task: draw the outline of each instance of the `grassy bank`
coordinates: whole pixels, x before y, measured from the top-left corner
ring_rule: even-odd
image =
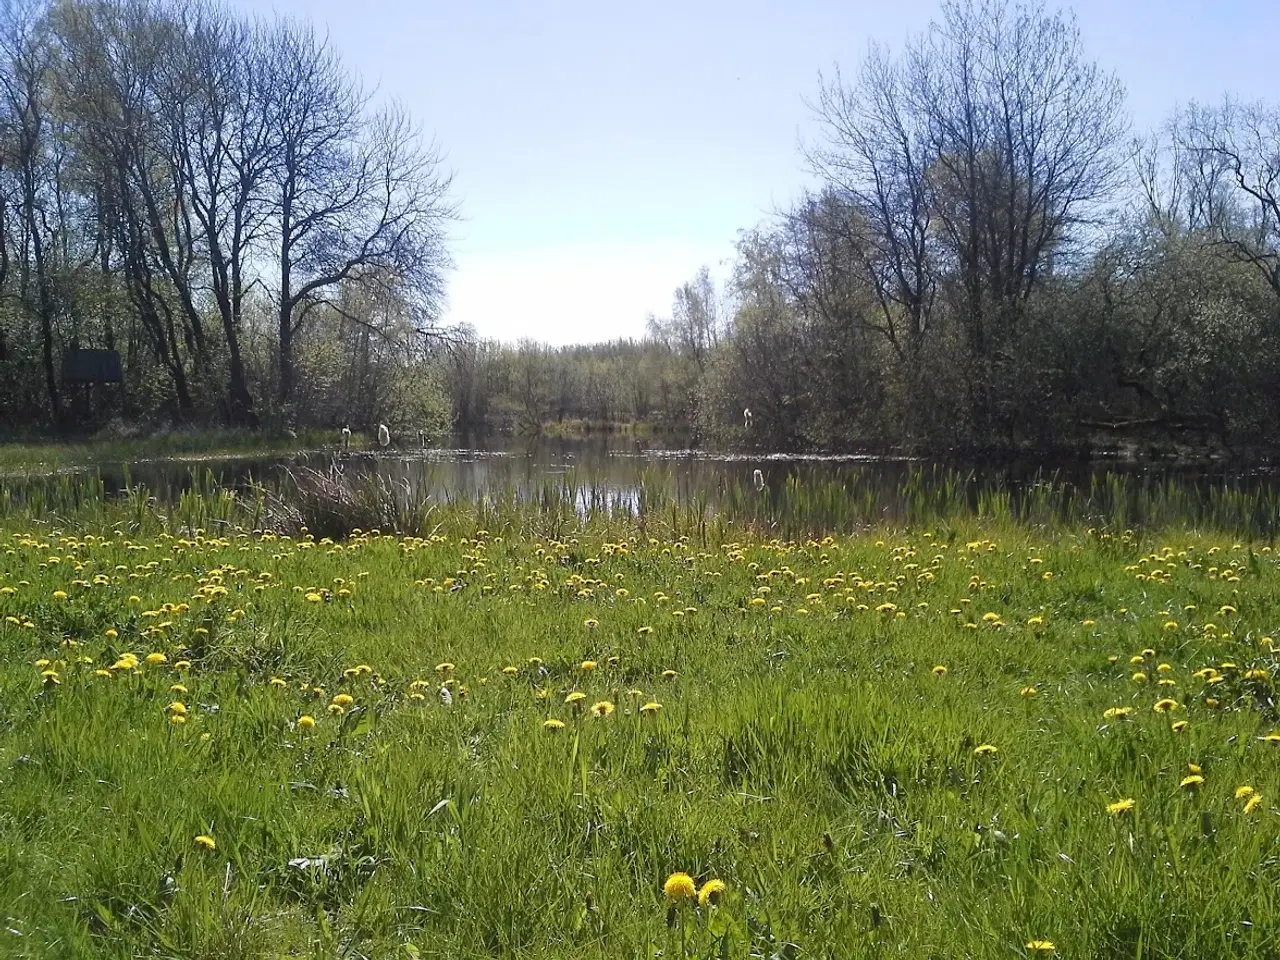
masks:
[[[1049,528],[956,510],[953,518],[786,541],[728,524],[693,526],[677,507],[636,515],[564,512],[556,502],[436,505],[416,516],[420,537],[361,532],[340,543],[240,529],[248,504],[202,489],[185,506],[84,501],[83,512],[13,509],[0,529],[0,907],[0,953],[37,957],[814,956],[1028,956],[1195,956],[1272,957],[1280,906],[1280,726],[1274,697],[1280,605],[1275,555],[1268,544],[1177,527],[1138,533],[1066,523]],[[664,882],[686,872],[706,902],[666,899]],[[173,526],[179,508],[194,521],[199,500],[203,531]]]
[[[125,437],[109,434],[63,440],[44,441],[28,439],[0,442],[0,474],[34,474],[99,464],[115,465],[147,460],[192,457],[222,458],[244,456],[268,456],[337,445],[340,439],[335,431],[303,431],[294,435],[232,429],[198,430],[156,431],[134,437]],[[357,445],[368,446],[368,438],[358,437],[352,440]]]

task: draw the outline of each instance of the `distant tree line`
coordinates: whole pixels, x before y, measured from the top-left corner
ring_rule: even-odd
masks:
[[[0,8],[0,421],[5,426],[73,427],[112,416],[131,421],[213,421],[241,425],[306,425],[448,418],[433,356],[451,209],[440,161],[401,108],[379,104],[308,25],[285,20],[253,22],[211,3],[182,0],[6,0]],[[61,378],[61,358],[78,347],[118,351],[124,384],[102,388],[89,408]]]
[[[770,220],[742,233],[732,281],[717,292],[704,272],[677,292],[670,317],[651,321],[649,341],[602,352],[646,358],[648,366],[624,362],[619,381],[641,369],[658,406],[613,402],[607,412],[642,418],[646,408],[712,439],[796,449],[889,448],[995,450],[1086,448],[1121,442],[1272,448],[1280,434],[1280,105],[1230,100],[1182,109],[1154,134],[1135,138],[1128,131],[1121,84],[1088,59],[1071,16],[999,0],[958,0],[944,4],[940,20],[897,54],[874,46],[852,74],[824,77],[813,104],[822,135],[804,151],[818,186]],[[573,394],[590,352],[546,351],[524,344],[507,359],[528,369],[521,383],[545,382]],[[553,418],[572,404],[528,405],[529,417]]]
[[[549,424],[649,423],[711,441],[799,449],[1060,449],[1131,440],[1269,448],[1280,433],[1280,104],[1231,100],[1182,108],[1155,132],[1135,137],[1128,127],[1122,84],[1088,57],[1071,15],[1010,0],[946,0],[936,23],[895,51],[873,46],[850,72],[823,76],[811,103],[819,133],[803,150],[815,186],[786,208],[741,234],[731,279],[718,285],[705,268],[676,292],[669,316],[651,317],[643,339],[573,347],[495,343],[439,324],[452,207],[441,161],[402,109],[376,101],[309,26],[288,20],[249,21],[205,0],[5,0],[0,5],[0,427],[74,428],[107,420],[313,426],[544,429]],[[98,391],[90,403],[61,377],[61,358],[79,347],[118,351],[125,383]]]
[[[651,339],[559,347],[550,347],[527,339],[514,345],[471,339],[452,348],[444,375],[457,428],[464,430],[493,429],[532,434],[551,427],[603,431],[623,425],[644,424],[663,430],[688,431],[693,428],[698,408],[700,383],[697,371],[676,347]]]

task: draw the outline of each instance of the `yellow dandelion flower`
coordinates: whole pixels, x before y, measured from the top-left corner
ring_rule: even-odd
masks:
[[[563,721],[555,718],[550,718],[543,722],[543,729],[549,732],[557,732],[564,729],[565,725]]]
[[[1154,712],[1161,713],[1166,713],[1177,709],[1179,705],[1175,700],[1168,698],[1163,698],[1155,703],[1153,707]]]
[[[636,630],[637,634],[642,635],[648,635],[653,633],[653,627],[646,625],[641,627]]]
[[[1134,712],[1134,708],[1127,706],[1120,706],[1107,709],[1104,713],[1104,718],[1109,720],[1120,719],[1126,719],[1132,716]]]
[[[592,660],[584,660],[580,665],[580,669],[586,672],[590,672],[596,670],[598,665],[596,661]]]
[[[1025,686],[1020,690],[1020,695],[1025,699],[1031,699],[1038,695],[1038,689],[1034,686]]]
[[[176,715],[184,715],[188,712],[186,706],[180,701],[175,700],[165,707],[166,712]]]
[[[1261,794],[1255,794],[1249,798],[1242,811],[1246,814],[1251,814],[1262,804],[1263,798]]]
[[[283,688],[288,685],[285,680],[279,677],[274,677],[274,676],[269,679],[269,685],[275,688]]]
[[[446,675],[452,673],[455,669],[455,665],[451,662],[443,662],[436,665],[436,672],[442,675]]]
[[[1141,684],[1146,682],[1148,680],[1146,673],[1140,671],[1132,674],[1131,678],[1132,682]]]
[[[663,706],[659,703],[654,701],[650,701],[639,707],[639,712],[643,715],[649,717],[656,717]]]
[[[346,693],[338,693],[332,699],[332,703],[341,707],[345,707],[350,705],[354,702],[354,698],[350,695]]]
[[[335,715],[340,715],[345,713],[345,708],[341,705],[337,703],[330,703],[327,708],[329,713]]]
[[[991,744],[984,743],[975,748],[973,752],[975,756],[981,757],[994,755],[998,752],[998,748]]]
[[[603,718],[608,716],[614,712],[615,707],[613,703],[609,701],[601,701],[594,704],[591,708],[591,713],[598,718]]]
[[[517,667],[508,665],[502,669],[502,673],[507,676],[517,676],[519,671]]]
[[[167,662],[167,656],[161,652],[154,652],[147,654],[145,660],[148,665],[159,665]]]
[[[699,905],[704,908],[717,905],[722,898],[727,888],[723,880],[713,879],[703,885],[698,894]]]
[[[1193,791],[1205,783],[1205,778],[1199,774],[1192,774],[1183,778],[1179,787],[1185,789]]]
[[[1187,720],[1179,720],[1171,724],[1171,730],[1175,733],[1183,733],[1188,729],[1189,723]]]
[[[586,699],[586,694],[580,691],[571,691],[565,698],[564,702],[569,705],[574,705],[579,704]]]
[[[1234,790],[1234,798],[1238,800],[1248,798],[1256,792],[1252,786],[1248,785],[1241,785]]]
[[[316,722],[313,716],[309,715],[301,715],[297,721],[297,727],[302,730],[310,730],[314,729]]]
[[[663,887],[664,894],[668,901],[678,904],[683,901],[695,899],[696,893],[696,887],[691,877],[687,873],[677,872],[670,875]]]
[[[1107,812],[1113,816],[1118,816],[1127,814],[1133,811],[1136,805],[1136,801],[1131,798],[1126,798],[1107,805]]]
[[[185,695],[189,692],[187,687],[180,683],[174,683],[169,688],[169,692],[176,694],[181,694]]]
[[[184,725],[187,719],[185,715],[181,714],[171,714],[168,719],[171,725],[178,726]]]
[[[677,671],[671,669],[663,670],[662,678],[669,680],[674,679],[678,677]]]
[[[934,675],[941,676],[947,674],[948,668],[944,665],[939,664],[934,666],[931,671]]]
[[[1031,940],[1026,943],[1026,949],[1031,952],[1052,953],[1056,951],[1056,946],[1052,941],[1046,940]]]
[[[194,841],[196,846],[208,851],[212,851],[216,849],[216,841],[212,836],[206,835],[200,835],[195,837]]]

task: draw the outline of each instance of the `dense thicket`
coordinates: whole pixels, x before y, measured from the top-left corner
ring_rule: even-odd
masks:
[[[6,426],[40,424],[69,428],[104,419],[320,424],[427,421],[444,415],[428,363],[443,268],[448,179],[406,114],[395,106],[379,106],[310,26],[289,21],[251,22],[214,5],[171,0],[6,0],[0,11],[0,416]],[[63,381],[62,357],[78,347],[117,350],[123,365],[123,385],[85,388]]]
[[[997,0],[959,0],[944,5],[939,22],[896,54],[874,46],[852,74],[825,77],[813,104],[821,133],[804,153],[818,185],[790,208],[741,235],[735,275],[719,296],[703,274],[677,292],[671,318],[650,323],[651,343],[630,348],[671,364],[649,377],[682,384],[682,414],[705,436],[741,443],[749,437],[742,410],[751,408],[750,442],[782,448],[1057,449],[1149,440],[1194,446],[1272,446],[1280,431],[1280,106],[1232,101],[1182,110],[1152,136],[1130,137],[1120,83],[1088,59],[1071,16]],[[551,368],[572,363],[570,354],[550,352],[541,375],[572,390]]]

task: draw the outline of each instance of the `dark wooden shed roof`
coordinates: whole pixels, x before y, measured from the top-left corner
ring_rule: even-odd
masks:
[[[122,381],[122,369],[118,351],[101,349],[70,349],[64,352],[62,363],[62,379],[67,382],[96,383],[117,383]]]

